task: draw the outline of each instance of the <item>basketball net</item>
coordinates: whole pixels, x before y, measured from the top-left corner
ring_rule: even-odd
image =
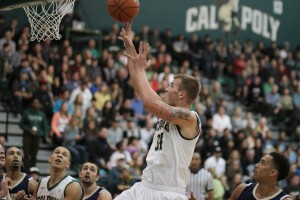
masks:
[[[39,5],[34,5],[23,7],[25,11],[29,21],[31,28],[31,35],[30,42],[35,40],[39,41],[44,40],[44,41],[48,38],[52,40],[54,39],[58,40],[62,37],[59,33],[59,29],[62,18],[68,13],[73,11],[74,4],[75,0],[61,0],[53,2],[38,4]]]

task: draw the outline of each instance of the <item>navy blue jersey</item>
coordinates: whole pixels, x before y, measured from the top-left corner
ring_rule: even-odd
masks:
[[[9,191],[12,198],[12,199],[16,199],[14,197],[19,191],[24,190],[24,192],[25,192],[27,196],[29,193],[28,189],[29,181],[33,179],[32,177],[24,173],[23,174],[23,175],[19,181],[14,185],[9,186]],[[0,177],[1,180],[6,177],[7,174],[4,174],[4,175]]]
[[[247,186],[241,193],[237,200],[255,200],[259,198],[255,198],[255,192],[258,185],[258,184],[251,183],[247,185]],[[269,197],[263,199],[274,200],[281,200],[290,196],[286,194],[286,193],[281,190],[279,191],[273,195]]]
[[[102,189],[104,188],[98,187],[93,193],[88,196],[83,198],[83,200],[97,200],[100,192],[104,190]]]

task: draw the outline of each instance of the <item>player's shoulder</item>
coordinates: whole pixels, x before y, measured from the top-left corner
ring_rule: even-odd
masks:
[[[74,180],[69,182],[66,187],[65,191],[65,195],[71,199],[77,199],[78,197],[82,197],[79,199],[82,199],[83,195],[83,189],[80,184],[75,178]]]
[[[102,199],[108,200],[112,199],[112,195],[111,194],[108,190],[104,189],[101,189],[99,193],[99,198]]]
[[[234,190],[230,199],[230,200],[234,200],[238,199],[238,198],[241,194],[245,188],[252,184],[253,183],[245,184],[247,183],[242,183],[238,185]]]

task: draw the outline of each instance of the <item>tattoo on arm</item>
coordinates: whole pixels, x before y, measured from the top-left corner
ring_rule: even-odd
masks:
[[[170,111],[171,111],[169,117],[170,118],[179,118],[184,120],[189,121],[190,113],[191,112],[181,109],[175,109],[171,108]]]

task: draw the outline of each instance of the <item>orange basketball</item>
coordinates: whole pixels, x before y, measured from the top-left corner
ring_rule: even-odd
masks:
[[[137,0],[107,0],[107,5],[108,13],[116,20],[120,22],[126,22],[134,19],[137,15],[139,11],[140,7],[139,1]]]

